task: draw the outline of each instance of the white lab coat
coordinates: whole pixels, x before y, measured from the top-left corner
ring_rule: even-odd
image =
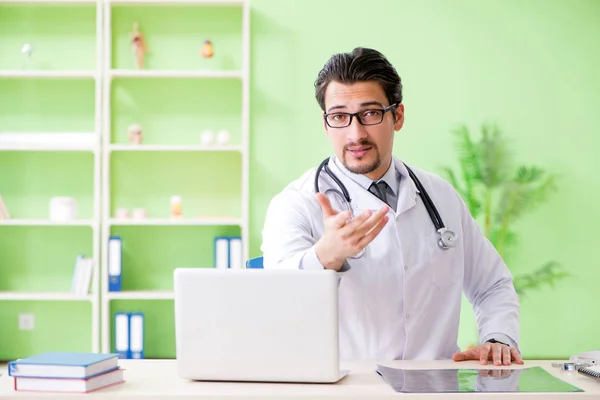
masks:
[[[481,342],[494,338],[518,348],[519,318],[519,304],[509,271],[491,244],[482,234],[459,195],[446,181],[431,173],[411,167],[436,206],[446,226],[458,235],[457,247],[441,250],[437,244],[438,235],[413,182],[409,177],[405,165],[394,157],[395,168],[401,175],[396,212],[390,209],[388,222],[376,239],[370,243],[363,258],[358,260],[348,259],[346,266],[350,269],[341,274],[339,285],[340,359],[402,359],[448,359],[459,349],[457,343],[462,291],[474,307]],[[314,180],[316,168],[312,168],[274,197],[269,205],[264,224],[262,249],[265,268],[300,268],[302,258],[305,268],[322,268],[312,248],[324,232],[322,211],[315,197]],[[356,216],[367,209],[378,210],[383,202],[344,174],[335,164],[333,156],[328,165],[349,190]],[[323,170],[319,180],[321,192],[336,185]],[[334,195],[328,195],[335,210],[345,210],[345,205]]]

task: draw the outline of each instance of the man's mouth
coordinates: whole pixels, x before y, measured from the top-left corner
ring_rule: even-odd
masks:
[[[347,151],[355,157],[361,157],[365,155],[372,147],[373,146],[357,146],[359,147],[355,147],[347,148]]]

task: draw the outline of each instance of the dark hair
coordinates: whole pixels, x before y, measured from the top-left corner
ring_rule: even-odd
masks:
[[[402,102],[402,85],[400,77],[396,70],[383,54],[374,49],[357,47],[350,53],[339,53],[332,56],[320,71],[315,82],[315,95],[318,103],[323,111],[325,108],[325,94],[328,84],[332,81],[337,81],[344,84],[348,84],[365,81],[376,81],[380,83],[385,93],[390,104]]]

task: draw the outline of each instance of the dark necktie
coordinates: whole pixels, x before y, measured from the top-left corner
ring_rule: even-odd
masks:
[[[385,203],[388,204],[387,200],[386,191],[388,186],[386,182],[382,180],[382,181],[372,183],[368,190],[373,194],[379,198]]]

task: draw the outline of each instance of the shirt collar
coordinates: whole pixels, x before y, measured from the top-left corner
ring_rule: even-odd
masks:
[[[334,157],[334,161],[337,167],[348,177],[353,180],[361,186],[368,190],[371,185],[374,181],[370,178],[366,176],[361,174],[357,174],[350,171],[341,163],[337,157]],[[393,158],[387,171],[384,175],[379,181],[384,180],[396,196],[398,195],[399,184],[400,176],[401,174],[396,170]]]

